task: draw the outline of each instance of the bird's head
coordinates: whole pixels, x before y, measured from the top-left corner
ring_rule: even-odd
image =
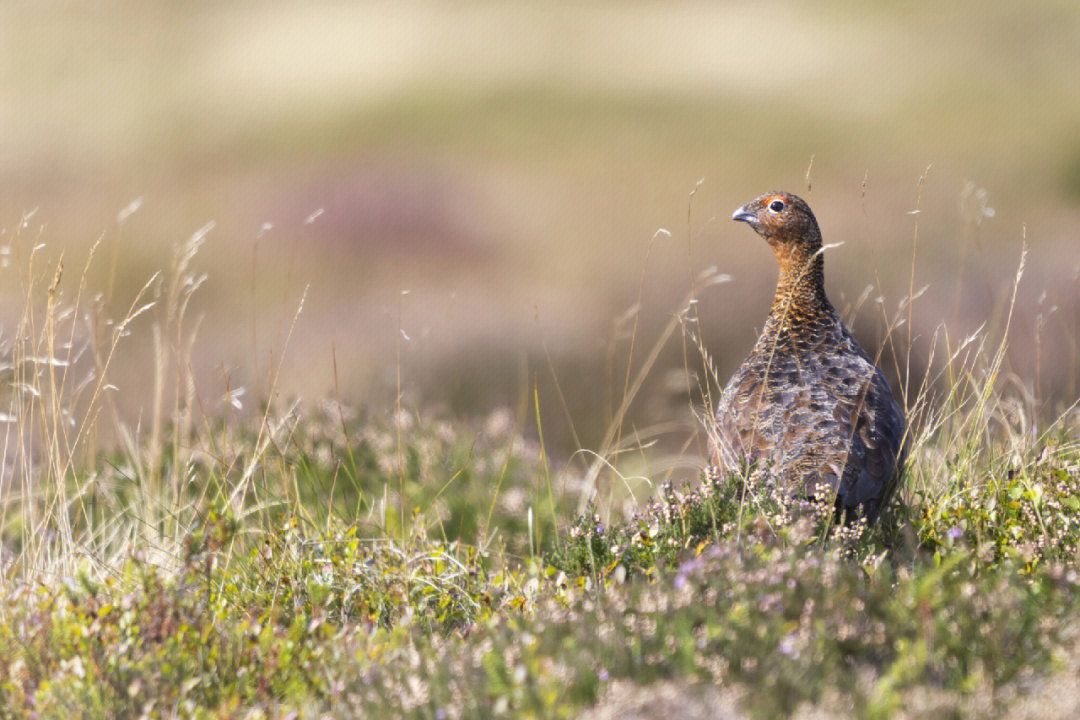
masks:
[[[809,258],[820,250],[822,242],[817,222],[807,203],[797,196],[784,192],[769,192],[738,208],[732,215],[733,220],[747,223],[768,242],[783,265],[787,259],[795,257]]]

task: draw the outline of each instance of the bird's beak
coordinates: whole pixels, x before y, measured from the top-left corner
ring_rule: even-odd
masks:
[[[757,218],[756,214],[748,211],[745,205],[735,210],[735,211],[732,215],[732,220],[737,221],[745,222],[754,227],[757,223]]]

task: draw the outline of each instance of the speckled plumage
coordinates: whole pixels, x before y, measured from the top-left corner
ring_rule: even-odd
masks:
[[[710,434],[713,459],[722,471],[737,472],[749,466],[769,473],[797,493],[820,496],[823,486],[835,493],[836,510],[847,517],[864,516],[872,523],[889,498],[903,460],[901,444],[905,429],[904,413],[881,372],[861,349],[825,296],[821,234],[812,212],[800,197],[773,191],[738,209],[732,218],[750,224],[770,245],[781,268],[776,293],[762,332],[748,358],[734,373],[722,393]]]

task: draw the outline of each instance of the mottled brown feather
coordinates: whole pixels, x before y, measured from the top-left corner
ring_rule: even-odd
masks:
[[[762,332],[750,354],[732,376],[721,395],[710,434],[713,459],[722,471],[739,472],[750,466],[765,471],[798,494],[811,494],[823,485],[833,490],[837,511],[850,518],[865,516],[871,523],[889,500],[903,460],[904,412],[878,367],[863,351],[830,304],[825,294],[821,234],[812,212],[803,200],[789,193],[772,192],[738,209],[733,217],[751,225],[772,247],[780,268],[776,293]]]

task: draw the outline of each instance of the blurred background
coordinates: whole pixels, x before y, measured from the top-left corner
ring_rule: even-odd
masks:
[[[400,386],[403,408],[455,417],[494,416],[533,433],[537,399],[552,452],[598,446],[631,380],[684,302],[694,278],[711,265],[732,279],[700,293],[697,328],[722,381],[749,350],[767,311],[776,271],[770,251],[749,229],[728,220],[733,208],[770,189],[787,189],[808,198],[826,239],[828,291],[873,354],[903,299],[924,287],[894,349],[919,369],[940,326],[954,343],[981,327],[1000,334],[1024,240],[1030,250],[1012,321],[1009,366],[1020,388],[1052,415],[1077,397],[1080,272],[1080,11],[1076,3],[594,2],[148,3],[9,2],[0,5],[0,318],[8,336],[24,311],[30,250],[38,243],[37,280],[46,286],[62,253],[66,266],[59,290],[73,303],[93,244],[84,285],[107,315],[120,318],[153,271],[169,269],[175,248],[213,221],[192,267],[207,274],[188,315],[202,320],[191,356],[202,410],[211,417],[234,400],[248,411],[271,392],[287,397],[337,397],[389,418]],[[625,425],[682,444],[693,424],[686,371],[703,372],[702,358],[679,328],[652,363]],[[127,422],[138,423],[154,376],[154,311],[135,319],[117,352],[112,378]],[[889,359],[890,378],[905,373]]]

